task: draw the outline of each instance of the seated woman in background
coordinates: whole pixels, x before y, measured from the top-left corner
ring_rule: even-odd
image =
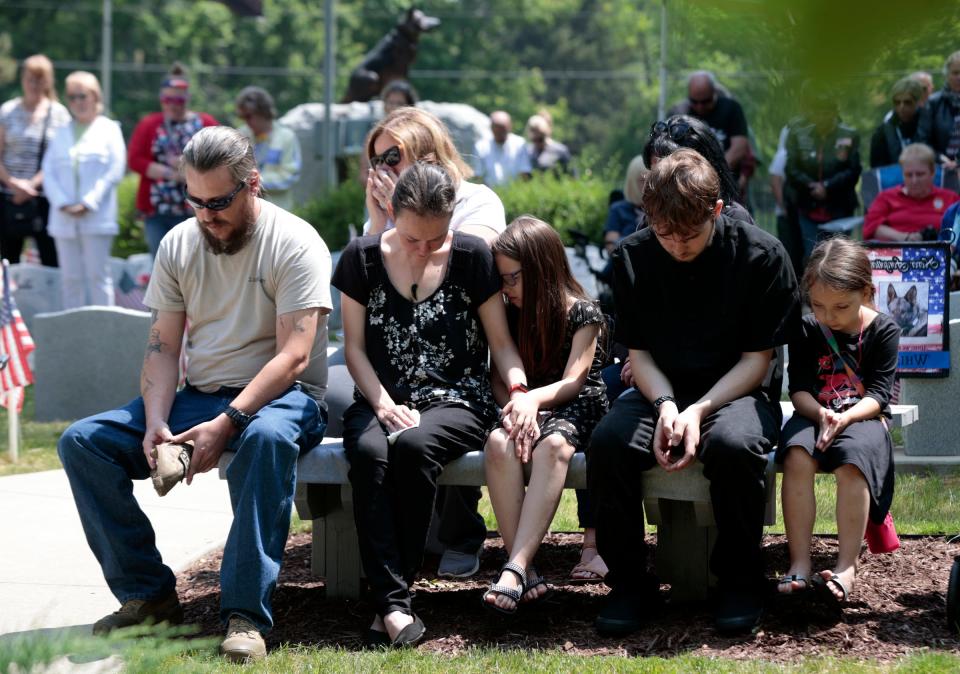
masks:
[[[422,640],[426,628],[412,610],[410,588],[421,563],[442,467],[470,450],[480,450],[497,417],[490,386],[487,349],[508,393],[511,407],[503,422],[513,440],[528,449],[537,434],[538,403],[527,392],[525,372],[508,328],[499,275],[488,245],[479,238],[450,230],[450,223],[457,197],[453,180],[441,167],[417,161],[392,184],[392,198],[385,213],[396,226],[377,235],[354,239],[343,252],[331,283],[341,291],[346,363],[357,386],[354,404],[345,412],[343,436],[354,500],[354,511],[361,557],[376,614],[365,640],[371,645],[409,646]]]
[[[371,166],[366,179],[366,205],[370,217],[364,228],[364,234],[378,234],[395,226],[387,210],[400,174],[415,162],[422,161],[440,165],[450,176],[456,190],[456,204],[450,223],[450,230],[473,234],[491,244],[506,227],[504,208],[498,196],[487,186],[467,182],[474,173],[457,151],[448,130],[440,119],[425,111],[414,107],[402,107],[389,114],[374,127],[367,140],[367,155]]]
[[[637,230],[637,225],[642,212],[640,201],[644,177],[648,171],[643,157],[639,155],[631,160],[627,168],[623,191],[624,199],[616,201],[610,205],[606,222],[604,228],[604,246],[609,254],[618,240]]]
[[[948,207],[959,200],[960,196],[952,191],[934,185],[935,155],[933,148],[921,143],[913,143],[904,148],[899,158],[904,178],[904,184],[881,191],[870,206],[865,217],[863,228],[863,240],[894,241],[898,242],[932,240],[937,238],[940,224]]]
[[[870,167],[875,168],[895,164],[899,159],[902,150],[916,139],[919,117],[919,110],[924,93],[923,83],[911,76],[903,78],[895,83],[891,92],[893,107],[886,115],[873,134],[870,147]]]

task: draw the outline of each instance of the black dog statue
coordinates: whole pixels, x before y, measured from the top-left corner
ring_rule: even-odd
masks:
[[[393,29],[371,50],[366,54],[361,62],[351,74],[348,90],[341,102],[366,102],[376,97],[387,83],[396,79],[406,79],[410,68],[416,57],[420,34],[435,29],[440,23],[440,19],[424,14],[420,9],[410,8]]]

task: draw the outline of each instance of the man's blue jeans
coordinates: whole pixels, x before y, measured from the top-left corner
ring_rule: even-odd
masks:
[[[228,448],[237,452],[226,472],[234,519],[228,535],[221,568],[221,620],[225,623],[231,614],[241,614],[265,632],[273,626],[270,599],[275,588],[289,528],[295,487],[297,457],[321,441],[327,420],[326,411],[296,385],[257,412],[244,432],[233,437]],[[175,575],[161,560],[152,526],[133,495],[132,479],[146,479],[150,470],[141,447],[146,425],[143,401],[139,397],[124,407],[77,421],[66,430],[59,442],[58,451],[70,482],[87,540],[100,564],[110,590],[122,604],[130,599],[156,599],[175,590]],[[240,391],[225,388],[209,395],[188,386],[177,394],[167,422],[174,436],[221,414]],[[189,514],[185,514],[183,527],[190,527]]]

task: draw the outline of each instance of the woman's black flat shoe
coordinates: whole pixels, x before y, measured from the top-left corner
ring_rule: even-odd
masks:
[[[391,646],[391,642],[388,633],[368,628],[364,636],[363,645],[364,649],[379,649]]]
[[[397,636],[390,644],[394,648],[412,647],[419,643],[425,635],[426,630],[424,624],[418,616],[414,615],[414,622],[403,628]]]

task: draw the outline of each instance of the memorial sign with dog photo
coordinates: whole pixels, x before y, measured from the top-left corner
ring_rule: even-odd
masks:
[[[868,253],[873,269],[876,309],[891,316],[900,328],[898,375],[910,377],[944,377],[949,375],[950,361],[948,332],[950,255],[949,245],[941,242],[919,242],[915,243],[867,243]]]

